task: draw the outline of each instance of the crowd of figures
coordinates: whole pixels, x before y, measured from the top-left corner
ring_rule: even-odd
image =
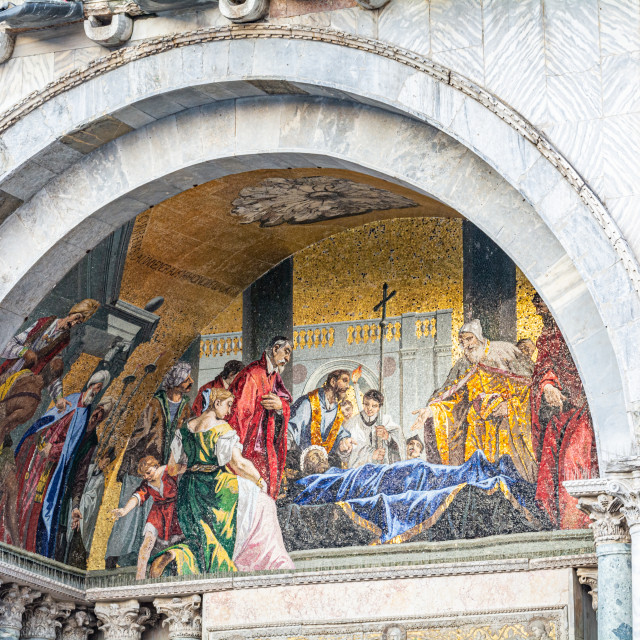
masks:
[[[598,475],[596,447],[590,415],[579,376],[560,332],[544,302],[536,295],[533,302],[544,323],[536,344],[527,339],[515,344],[487,340],[477,319],[465,324],[458,334],[463,356],[454,364],[446,380],[404,428],[384,412],[385,398],[379,390],[359,391],[360,370],[336,369],[328,374],[322,386],[293,401],[280,375],[292,357],[292,343],[286,336],[275,337],[258,360],[247,365],[231,359],[216,378],[199,389],[192,405],[188,399],[194,383],[190,364],[178,361],[165,373],[161,385],[141,411],[123,452],[117,449],[104,425],[117,404],[110,395],[94,401],[110,382],[108,371],[95,371],[82,393],[63,394],[61,353],[69,342],[70,327],[87,320],[99,306],[93,299],[79,302],[64,319],[44,318],[13,338],[0,355],[6,359],[0,367],[1,538],[26,550],[82,566],[91,547],[104,492],[106,469],[119,460],[116,479],[121,483],[119,506],[108,514],[114,522],[107,546],[106,568],[137,565],[137,577],[293,568],[281,530],[284,507],[311,510],[335,505],[380,543],[405,541],[433,526],[466,490],[506,504],[533,528],[583,528],[588,521],[562,487],[563,480]],[[26,430],[15,447],[11,435],[34,416],[46,388],[53,406]]]

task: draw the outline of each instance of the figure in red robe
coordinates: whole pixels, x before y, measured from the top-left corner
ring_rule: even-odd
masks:
[[[569,495],[562,484],[566,480],[598,477],[598,468],[596,442],[590,414],[580,377],[563,337],[549,310],[537,293],[532,301],[543,321],[543,330],[536,343],[538,354],[535,364],[531,394],[532,441],[539,464],[536,498],[538,505],[546,511],[555,526],[562,529],[586,528],[589,524],[589,517],[577,508],[577,500]]]
[[[269,494],[274,500],[278,495],[287,452],[287,431],[292,397],[283,382],[280,374],[291,358],[292,348],[290,341],[286,337],[278,336],[272,340],[270,345],[259,360],[252,362],[240,372],[229,389],[234,394],[235,400],[231,415],[228,421],[238,434],[243,447],[243,456],[253,463],[267,484]]]
[[[192,406],[192,417],[198,417],[208,408],[209,402],[210,392],[212,388],[218,388],[229,389],[231,385],[239,373],[244,368],[244,364],[238,360],[228,360],[225,364],[221,373],[212,380],[201,387],[200,388]]]

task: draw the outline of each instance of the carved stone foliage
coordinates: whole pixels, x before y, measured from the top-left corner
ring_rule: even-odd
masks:
[[[270,178],[263,180],[260,184],[242,189],[233,203],[232,215],[239,217],[243,223],[259,222],[262,227],[275,226],[285,223],[310,223],[314,221],[367,213],[374,210],[383,210],[415,207],[418,203],[394,193],[350,180],[325,176],[316,176],[290,179],[282,178]]]
[[[82,609],[77,609],[64,621],[61,633],[61,640],[87,640],[88,636],[94,632],[96,624],[96,620],[94,615],[90,611]]]
[[[50,640],[55,640],[57,631],[62,625],[60,618],[67,616],[73,610],[75,605],[70,602],[57,602],[48,594],[41,599],[27,606],[23,617],[23,621],[21,633],[21,638],[26,639],[36,638]]]
[[[165,616],[161,624],[168,627],[169,639],[172,640],[179,638],[201,638],[202,632],[201,597],[198,595],[169,598],[158,598],[154,600],[154,606],[160,615]]]
[[[608,488],[611,494],[615,496],[621,501],[622,505],[620,509],[626,519],[629,529],[640,524],[640,484],[636,478],[635,482],[632,480],[628,482],[613,480],[608,483]]]
[[[133,599],[120,602],[113,602],[97,603],[95,607],[95,613],[100,623],[99,628],[103,631],[105,640],[139,640],[145,624],[151,617],[151,613],[148,608],[140,606],[137,600]]]
[[[18,636],[22,627],[22,619],[27,605],[40,596],[40,593],[27,587],[12,584],[0,590],[0,628],[15,630],[15,636]]]
[[[589,515],[592,521],[590,526],[593,531],[596,545],[603,543],[630,543],[630,536],[625,517],[621,511],[622,503],[619,499],[608,494],[600,494],[595,497],[583,497],[579,499],[578,507]]]
[[[592,599],[592,606],[595,612],[597,611],[598,605],[598,571],[597,567],[584,567],[576,569],[579,583],[588,586],[590,595]]]

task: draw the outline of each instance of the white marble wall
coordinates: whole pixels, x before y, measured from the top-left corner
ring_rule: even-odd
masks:
[[[273,22],[305,24],[332,28],[390,42],[426,56],[472,79],[516,109],[547,135],[554,145],[569,159],[607,205],[638,257],[640,251],[640,106],[640,0],[392,0],[383,10],[371,12],[356,8],[277,19]],[[77,68],[105,51],[85,38],[80,24],[45,33],[18,37],[14,58],[0,67],[0,111],[69,70]],[[151,36],[182,32],[207,25],[226,24],[216,8],[169,17],[137,20],[132,43]]]

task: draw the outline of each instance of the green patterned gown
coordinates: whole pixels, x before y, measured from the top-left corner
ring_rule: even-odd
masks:
[[[183,451],[186,458],[187,469],[179,483],[177,502],[178,519],[186,541],[166,549],[175,551],[177,575],[188,575],[221,571],[236,571],[233,558],[237,530],[238,478],[224,467],[220,467],[216,455],[216,446],[219,439],[227,434],[235,433],[227,423],[220,423],[209,431],[193,433],[184,425],[180,430]]]

